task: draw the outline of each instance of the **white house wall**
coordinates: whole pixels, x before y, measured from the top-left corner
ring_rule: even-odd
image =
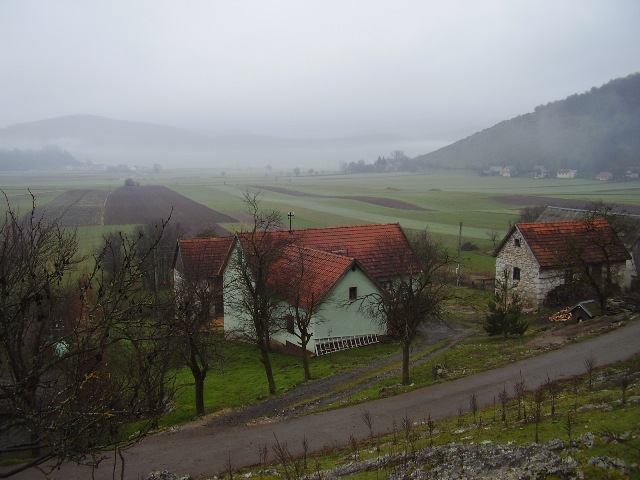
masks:
[[[311,328],[313,335],[308,346],[309,351],[314,352],[314,340],[319,338],[357,336],[371,334],[386,335],[386,327],[374,321],[370,316],[365,313],[361,307],[362,298],[378,292],[377,286],[357,267],[356,270],[347,272],[336,284],[326,297],[315,316]],[[286,331],[282,331],[273,335],[272,339],[283,344],[287,342],[298,344],[299,340],[296,336]],[[349,287],[357,287],[359,299],[352,302],[349,301]]]

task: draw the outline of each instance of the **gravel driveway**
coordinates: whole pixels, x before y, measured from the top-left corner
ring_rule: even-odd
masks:
[[[180,428],[151,436],[132,448],[126,455],[126,478],[135,479],[145,478],[152,470],[168,470],[177,474],[190,474],[195,477],[207,475],[213,476],[225,471],[230,461],[234,469],[255,464],[259,461],[258,449],[266,445],[270,450],[275,441],[286,442],[291,453],[302,453],[303,438],[307,440],[310,452],[318,451],[327,446],[348,443],[350,437],[363,438],[370,434],[362,418],[363,411],[368,411],[373,418],[373,432],[379,434],[391,431],[393,424],[399,425],[405,415],[417,421],[429,415],[436,420],[456,415],[459,407],[467,406],[470,393],[475,393],[480,407],[491,405],[496,394],[504,388],[512,392],[514,383],[522,376],[529,388],[535,388],[548,378],[555,379],[568,378],[585,372],[584,359],[593,355],[600,366],[629,358],[640,353],[640,323],[636,320],[603,335],[503,367],[456,380],[435,385],[397,396],[372,401],[365,404],[304,416],[278,419],[248,426],[231,422],[229,426],[214,425],[210,422],[195,422]],[[89,469],[68,464],[48,478],[64,480],[93,478]],[[94,474],[97,480],[111,478],[113,463],[106,460]],[[15,477],[21,479],[40,478],[34,470]]]

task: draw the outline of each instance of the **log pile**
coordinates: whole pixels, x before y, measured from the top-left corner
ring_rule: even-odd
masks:
[[[565,322],[571,320],[572,318],[571,314],[569,312],[570,309],[568,307],[566,308],[561,310],[557,312],[556,312],[549,316],[549,320],[552,322]]]

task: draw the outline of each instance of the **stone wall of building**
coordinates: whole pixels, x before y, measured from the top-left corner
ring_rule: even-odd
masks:
[[[556,287],[565,283],[565,268],[549,269],[541,269],[531,250],[517,228],[516,228],[498,253],[496,260],[496,278],[503,278],[503,272],[506,268],[509,273],[510,282],[514,283],[514,269],[519,269],[520,278],[513,291],[519,294],[526,308],[536,308],[543,304],[548,292]],[[622,283],[625,270],[625,264],[617,264],[612,266],[617,283]]]
[[[518,293],[522,300],[525,307],[530,308],[539,306],[541,303],[540,295],[543,299],[547,289],[543,294],[541,288],[545,288],[550,284],[550,279],[540,279],[539,265],[523,237],[516,228],[498,253],[496,260],[496,279],[503,278],[505,268],[509,274],[510,282],[517,283],[517,287],[513,291]],[[514,279],[515,268],[519,270],[520,280]]]

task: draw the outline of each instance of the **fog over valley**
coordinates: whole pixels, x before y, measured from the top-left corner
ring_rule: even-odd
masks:
[[[405,0],[396,3],[343,1],[314,2],[195,1],[186,6],[173,0],[129,2],[80,3],[69,0],[47,3],[28,0],[0,2],[0,106],[0,148],[8,150],[58,147],[82,162],[173,167],[253,167],[334,169],[348,162],[371,162],[396,150],[411,158],[424,155],[502,122],[534,111],[535,107],[585,92],[640,71],[639,32],[640,4],[634,0],[509,2],[504,0],[450,2]]]

